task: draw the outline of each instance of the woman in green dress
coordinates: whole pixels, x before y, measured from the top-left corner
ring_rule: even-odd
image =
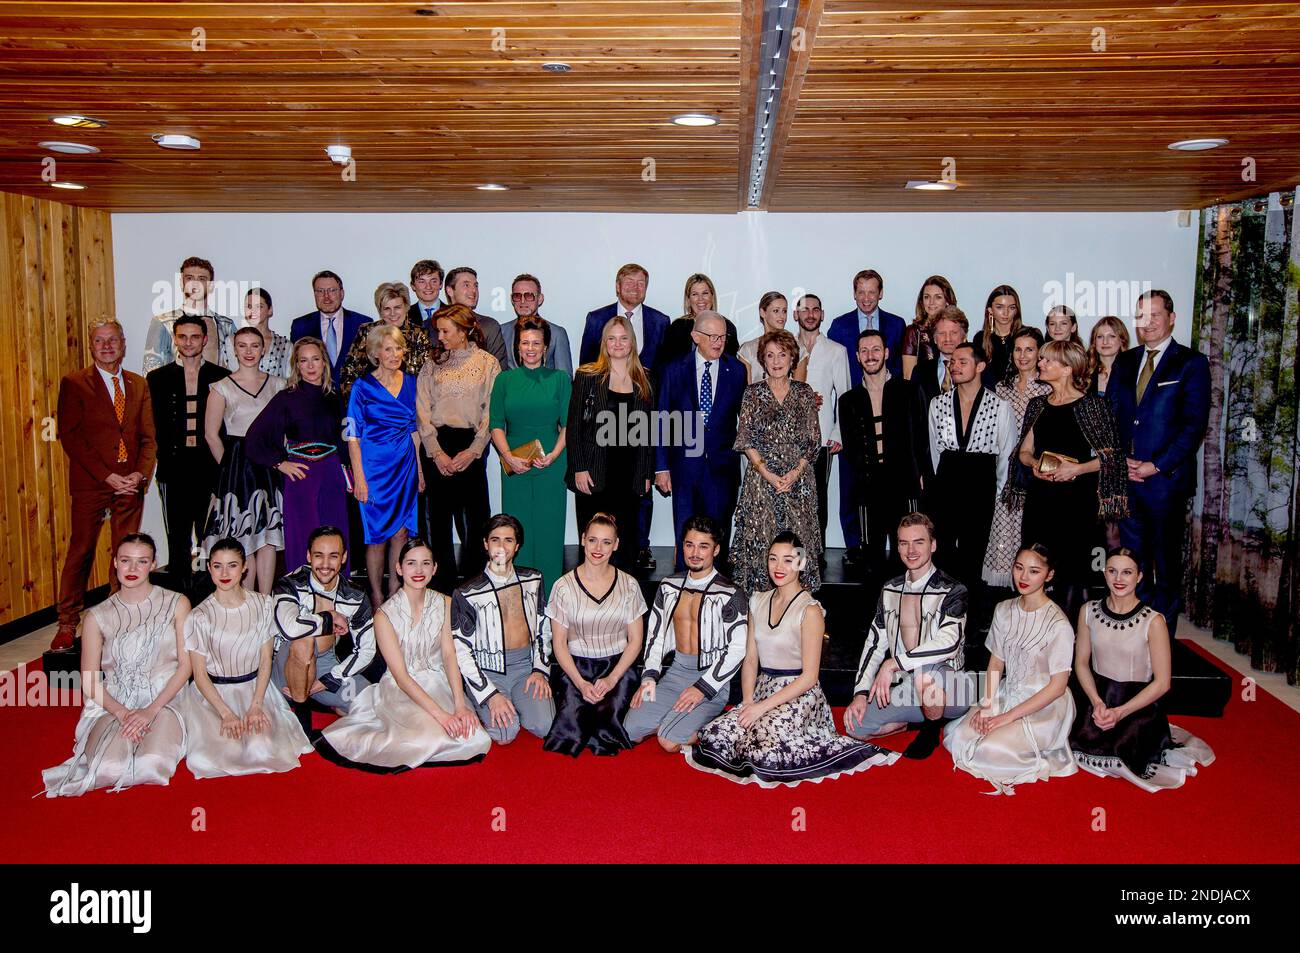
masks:
[[[518,319],[514,341],[516,367],[500,373],[494,383],[489,407],[491,438],[503,464],[502,491],[502,511],[518,518],[524,526],[523,543],[515,559],[516,563],[541,571],[547,592],[563,572],[563,552],[567,497],[564,477],[567,465],[565,428],[572,383],[566,372],[542,366],[551,336],[550,324],[538,315]],[[512,453],[536,440],[540,441],[541,452],[530,460]]]

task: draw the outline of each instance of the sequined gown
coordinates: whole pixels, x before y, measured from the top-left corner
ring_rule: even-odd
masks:
[[[117,792],[138,784],[168,784],[186,750],[187,736],[177,697],[163,707],[140,742],[134,744],[123,737],[121,723],[86,693],[75,732],[73,756],[61,765],[42,771],[46,796],[76,796],[102,787]],[[118,593],[89,610],[103,637],[102,668],[104,691],[120,704],[134,710],[149,707],[177,670],[179,662],[175,622],[178,593],[154,586],[145,601],[127,604]]]
[[[820,431],[815,394],[808,384],[792,380],[784,401],[778,401],[766,379],[747,386],[742,401],[735,450],[755,449],[770,472],[779,475],[794,469],[801,459],[808,462],[804,472],[789,491],[781,494],[751,465],[746,468],[735,516],[735,533],[732,547],[733,579],[747,594],[772,588],[766,560],[772,539],[783,530],[792,530],[806,547],[805,567],[801,573],[801,585],[813,591],[822,585],[818,561],[823,545],[818,518],[818,489],[813,465],[820,450]]]
[[[1010,588],[1012,584],[1011,569],[1021,543],[1023,508],[1013,509],[999,499],[995,502],[993,521],[982,569],[982,579],[991,586]],[[1026,408],[1034,397],[1051,393],[1051,386],[1036,379],[1031,381],[1022,393],[1014,382],[998,382],[994,393],[1011,407],[1015,420],[1015,430],[1018,435],[1023,427]],[[1018,454],[1018,443],[1012,452]]]

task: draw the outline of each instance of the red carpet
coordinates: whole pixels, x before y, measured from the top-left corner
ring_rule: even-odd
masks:
[[[169,787],[138,787],[119,794],[96,792],[80,798],[31,798],[40,790],[39,771],[70,756],[76,709],[0,708],[0,747],[7,763],[0,777],[0,811],[6,830],[0,862],[780,862],[1293,862],[1300,857],[1300,827],[1288,819],[1300,784],[1300,716],[1261,690],[1252,703],[1233,697],[1223,719],[1175,719],[1214,747],[1218,760],[1177,791],[1151,795],[1123,782],[1084,774],[1025,786],[1013,797],[984,796],[987,784],[954,770],[945,750],[922,762],[903,761],[840,780],[770,791],[696,772],[652,743],[607,760],[585,755],[575,761],[542,752],[538,741],[526,735],[509,748],[494,748],[480,765],[377,776],[333,766],[310,754],[300,769],[281,775],[196,781],[182,765]],[[206,831],[191,830],[197,808],[205,813]],[[1093,830],[1096,808],[1105,809],[1105,831]],[[888,739],[900,749],[911,735]],[[492,830],[504,810],[505,831]]]

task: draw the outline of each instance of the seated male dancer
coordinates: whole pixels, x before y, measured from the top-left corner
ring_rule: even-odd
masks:
[[[904,751],[905,758],[924,759],[938,746],[942,724],[965,713],[976,698],[967,673],[962,672],[964,632],[968,598],[966,587],[936,568],[932,561],[936,546],[933,522],[922,513],[910,513],[898,523],[898,555],[908,571],[888,581],[881,590],[874,619],[867,635],[855,683],[855,698],[845,712],[845,731],[858,739],[875,739],[920,722],[922,731]]]
[[[313,530],[308,539],[307,564],[278,579],[273,588],[275,622],[277,626],[271,680],[289,699],[300,721],[310,730],[309,699],[345,715],[359,691],[380,678],[387,666],[377,651],[373,628],[373,610],[368,596],[340,575],[347,557],[342,531],[329,525]]]
[[[718,524],[708,516],[694,516],[685,521],[681,552],[688,571],[667,576],[660,584],[649,617],[642,680],[624,720],[625,731],[635,743],[656,732],[660,746],[671,753],[696,742],[699,729],[722,713],[727,703],[731,681],[740,670],[746,651],[748,608],[744,592],[714,567],[722,537]],[[671,667],[663,673],[665,655],[673,655]]]
[[[502,513],[488,520],[482,539],[489,558],[484,571],[454,590],[451,606],[451,625],[460,671],[477,713],[493,742],[509,745],[522,727],[537,737],[547,736],[555,713],[550,686],[550,626],[545,611],[545,592],[542,574],[534,569],[514,566],[513,560],[523,541],[523,527],[515,517]]]

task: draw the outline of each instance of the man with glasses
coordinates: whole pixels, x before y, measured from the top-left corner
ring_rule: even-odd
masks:
[[[442,305],[439,296],[443,286],[444,270],[436,260],[424,259],[417,262],[412,268],[410,274],[410,284],[417,300],[411,304],[408,313],[408,318],[415,326],[424,327]]]
[[[848,353],[843,346],[819,332],[825,316],[820,298],[814,294],[804,294],[796,303],[795,316],[799,327],[798,338],[801,355],[800,361],[806,372],[804,379],[817,395],[821,446],[814,468],[818,491],[818,518],[825,552],[825,536],[828,520],[827,497],[831,457],[839,452],[842,446],[838,413],[839,399],[851,389]]]
[[[694,516],[708,516],[719,525],[721,557],[725,561],[740,480],[740,454],[734,449],[741,400],[747,384],[746,368],[737,358],[725,354],[726,320],[715,311],[705,311],[696,316],[692,333],[695,348],[690,354],[665,366],[656,398],[660,419],[672,421],[671,438],[657,447],[656,488],[672,497],[675,541],[684,540],[686,522]],[[680,544],[675,555],[675,572],[683,572],[686,566]]]
[[[506,361],[503,365],[503,370],[515,367],[514,349],[515,327],[518,319],[537,315],[544,300],[539,279],[526,273],[515,278],[512,284],[511,302],[516,318],[502,325],[502,332],[506,354]],[[567,333],[561,325],[552,323],[550,343],[547,349],[543,363],[546,368],[562,370],[569,378],[573,375],[572,358]]]
[[[475,312],[479,299],[479,284],[476,271],[468,266],[458,266],[447,273],[444,289],[448,305],[463,304],[472,311],[484,338],[483,349],[495,357],[504,369],[507,365],[507,352],[500,324],[495,318]],[[436,310],[425,323],[425,329],[432,343],[437,340],[437,321],[440,313]]]
[[[343,307],[344,289],[341,278],[333,271],[325,270],[316,274],[311,281],[317,310],[296,318],[292,323],[290,338],[294,342],[304,337],[319,337],[325,344],[330,365],[333,388],[340,389],[342,370],[348,353],[360,327],[371,320],[368,316]]]

